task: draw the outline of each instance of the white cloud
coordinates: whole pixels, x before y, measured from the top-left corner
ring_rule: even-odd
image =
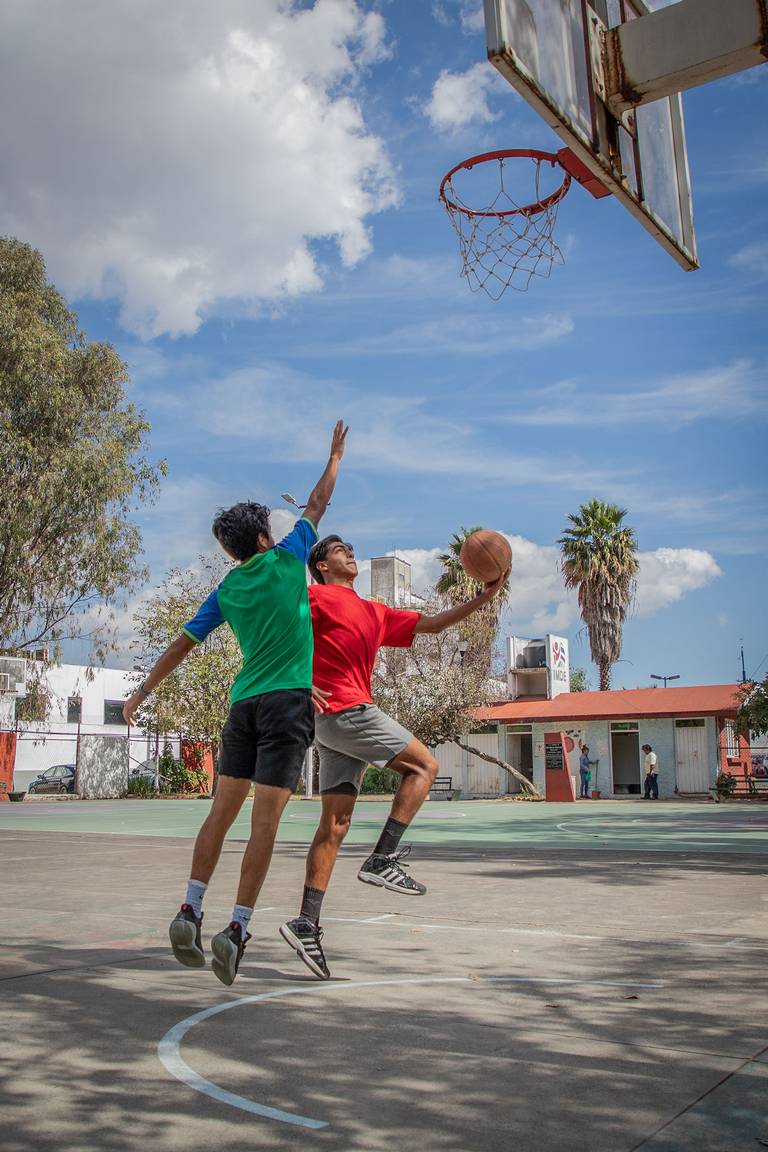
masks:
[[[467,34],[474,34],[482,31],[485,26],[483,5],[476,0],[433,0],[432,11],[435,20],[443,26],[450,26],[457,18],[463,32]]]
[[[433,86],[432,93],[425,111],[433,127],[443,131],[454,131],[473,123],[487,123],[497,119],[497,114],[492,111],[488,103],[488,96],[499,81],[499,75],[488,62],[478,62],[464,72],[456,73],[445,70],[441,71]]]
[[[688,593],[705,587],[722,574],[713,556],[707,551],[686,548],[680,549],[660,548],[652,552],[640,554],[640,567],[637,584],[637,616],[652,616],[661,609],[679,601]]]
[[[768,242],[762,242],[758,241],[747,245],[738,250],[728,261],[731,266],[740,270],[764,276],[768,275]]]
[[[0,121],[4,176],[0,228],[43,249],[53,280],[72,297],[117,298],[123,326],[145,338],[163,333],[190,334],[223,300],[251,309],[256,302],[297,296],[321,288],[323,272],[312,243],[332,239],[345,265],[355,265],[371,251],[369,216],[397,202],[397,191],[384,143],[367,129],[355,91],[367,67],[386,56],[383,19],[352,0],[318,0],[310,9],[280,0],[222,0],[216,5],[173,0],[111,0],[106,6],[80,0],[61,5],[29,0],[2,7],[3,67],[0,71],[0,101],[15,114]]]
[[[623,391],[598,392],[580,388],[574,380],[568,380],[520,396],[520,407],[502,418],[512,424],[543,426],[596,426],[656,423],[683,425],[704,419],[732,419],[763,411],[768,391],[768,376],[764,369],[746,360],[737,360],[730,364],[677,374],[640,387],[624,382]]]
[[[509,603],[505,613],[504,626],[506,631],[525,635],[578,630],[582,627],[575,593],[565,590],[559,565],[560,551],[556,545],[541,545],[516,534],[505,533],[514,553]],[[705,587],[722,573],[711,553],[693,549],[660,548],[654,551],[639,553],[637,612],[638,617],[648,617],[681,600],[689,593]],[[398,549],[397,554],[412,564],[412,588],[418,594],[436,583],[441,571],[438,558],[445,548]],[[370,587],[369,573],[366,588]]]

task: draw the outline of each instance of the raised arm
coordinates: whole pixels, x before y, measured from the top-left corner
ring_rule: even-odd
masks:
[[[311,493],[303,515],[317,527],[329,504],[336,482],[339,464],[343,455],[348,428],[341,419],[336,425],[333,432],[330,454],[327,466]]]
[[[425,633],[436,634],[462,621],[489,602],[502,589],[510,574],[510,568],[495,581],[486,585],[481,593],[469,601],[440,613],[430,616],[422,615],[415,628],[415,633]]]
[[[123,709],[123,716],[127,724],[131,723],[135,712],[152,691],[167,676],[178,667],[190,650],[196,646],[194,640],[186,634],[182,634],[171,644],[159,658],[137,690],[125,702]]]

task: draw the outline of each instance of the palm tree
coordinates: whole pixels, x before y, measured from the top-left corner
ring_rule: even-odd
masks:
[[[599,670],[600,690],[609,690],[611,665],[620,658],[623,623],[634,602],[638,567],[636,538],[632,529],[621,525],[627,510],[598,500],[592,500],[579,508],[579,514],[568,514],[569,526],[558,541],[561,548],[561,567],[566,588],[577,589],[580,612],[587,629],[592,659]]]
[[[447,553],[443,554],[438,558],[443,567],[443,571],[436,585],[436,590],[439,594],[447,596],[454,603],[459,603],[476,595],[482,590],[482,585],[467,575],[461,565],[459,557],[462,546],[467,537],[480,530],[477,526],[468,529],[461,526],[459,532],[453,534]]]

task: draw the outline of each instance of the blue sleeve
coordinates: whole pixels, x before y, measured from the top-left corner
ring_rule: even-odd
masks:
[[[225,622],[218,602],[217,593],[218,589],[215,589],[201,605],[193,619],[182,628],[182,632],[197,643],[202,643],[212,631]]]
[[[282,548],[289,552],[302,562],[302,564],[306,564],[311,550],[318,538],[318,534],[314,525],[306,517],[297,521],[290,533],[277,544],[277,548]]]

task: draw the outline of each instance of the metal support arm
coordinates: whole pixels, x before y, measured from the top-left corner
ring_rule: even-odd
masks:
[[[605,32],[606,103],[616,119],[630,109],[766,62],[768,55],[768,0],[682,0],[670,6],[636,18]]]

